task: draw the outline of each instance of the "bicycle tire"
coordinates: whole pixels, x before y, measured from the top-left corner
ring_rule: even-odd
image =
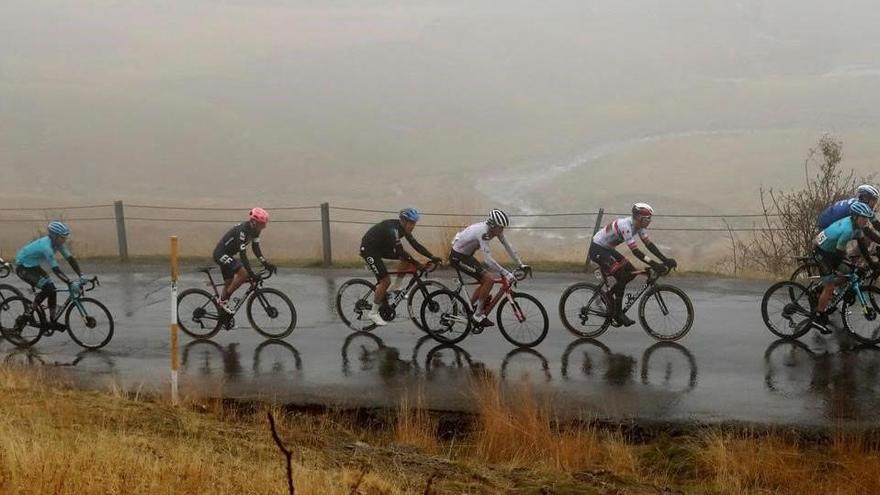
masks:
[[[770,332],[779,337],[787,339],[796,339],[808,332],[811,326],[799,324],[811,314],[817,303],[816,299],[807,288],[797,282],[787,281],[782,281],[774,284],[766,290],[762,298],[761,307],[761,313],[762,319]],[[778,309],[780,317],[775,317]],[[774,296],[778,297],[778,301],[774,300]],[[796,322],[795,316],[799,316]]]
[[[220,308],[210,293],[203,289],[191,288],[181,292],[178,297],[178,327],[188,335],[197,339],[209,339],[219,332],[224,319]],[[181,311],[182,303],[186,299],[191,300],[196,300],[195,306],[191,309],[184,307],[186,311]],[[206,329],[206,331],[197,331],[198,326]],[[205,301],[198,301],[196,296],[201,296]]]
[[[441,344],[455,344],[465,339],[472,330],[471,311],[470,304],[456,292],[446,289],[441,289],[430,294],[424,301],[420,312],[421,318],[425,325],[425,331]],[[453,326],[464,323],[464,328],[457,334],[453,333]]]
[[[590,283],[582,282],[571,285],[565,290],[560,298],[558,308],[560,319],[567,330],[574,335],[580,338],[595,338],[600,336],[610,327],[612,318],[600,294],[599,286]],[[566,304],[576,291],[584,291],[583,299],[586,303],[578,307],[578,311],[573,315],[581,319],[582,323],[578,326],[576,321],[572,322],[566,310]],[[598,326],[588,331],[582,328],[592,316],[597,317]]]
[[[65,314],[65,323],[67,327],[67,332],[73,341],[80,346],[86,349],[100,349],[109,343],[113,336],[115,326],[112,314],[104,304],[97,300],[90,298],[81,298],[75,303],[70,305]],[[79,329],[75,331],[71,323],[71,316],[74,310],[79,308],[80,306],[84,307],[89,304],[96,306],[103,314],[108,325],[108,329],[105,336],[94,343],[88,342],[88,344]],[[89,312],[83,315],[86,328],[92,329],[99,323],[100,318]]]
[[[337,292],[336,303],[337,314],[346,325],[353,330],[361,332],[367,332],[375,329],[377,325],[365,315],[369,312],[368,305],[371,307],[373,303],[373,296],[375,289],[375,284],[363,279],[351,279],[344,283]],[[343,301],[343,295],[348,293],[354,294],[354,300],[347,300]],[[367,289],[366,292],[358,293],[354,292],[358,286],[362,290]],[[352,311],[350,317],[344,313],[349,309]]]
[[[671,342],[679,340],[689,332],[693,325],[695,315],[692,302],[684,291],[672,285],[662,285],[658,284],[647,290],[639,302],[638,315],[643,328],[650,336],[659,341],[664,342]],[[680,298],[683,303],[688,316],[681,328],[669,334],[661,334],[656,327],[657,325],[648,322],[646,314],[646,309],[651,301],[655,301],[659,307],[664,316],[668,316],[669,303],[672,299],[668,300],[664,300],[663,293],[668,293],[666,297],[672,296]]]
[[[5,303],[5,300],[11,297],[24,297],[23,293],[20,290],[13,286],[8,284],[0,284],[0,307]]]
[[[789,278],[789,281],[797,282],[806,285],[808,285],[811,278],[820,275],[820,267],[818,263],[810,261],[807,261],[798,266]]]
[[[419,330],[425,332],[425,325],[421,317],[421,307],[424,301],[430,293],[436,290],[447,289],[446,285],[434,280],[420,281],[414,285],[407,296],[407,310],[411,320]],[[425,297],[416,303],[419,298],[418,294]]]
[[[46,324],[46,317],[41,307],[37,306],[33,308],[30,319],[26,319],[24,314],[33,304],[28,298],[21,296],[15,296],[7,299],[0,309],[0,334],[15,346],[24,348],[33,346],[43,335]],[[26,327],[36,329],[36,333],[32,336],[23,337],[22,332]]]
[[[841,308],[841,315],[844,328],[860,343],[873,346],[880,343],[880,308],[877,301],[880,301],[880,289],[873,286],[862,286],[860,289],[864,296],[870,307],[862,308],[857,298],[851,305],[844,302]],[[853,318],[860,313],[863,315],[865,320],[869,322],[867,326],[867,332],[863,332],[861,328],[855,328]],[[851,312],[847,310],[852,307],[857,311]],[[871,310],[869,315],[867,310]]]
[[[292,302],[288,296],[279,290],[272,288],[265,288],[261,287],[253,291],[247,302],[246,311],[247,318],[251,325],[257,332],[265,337],[272,339],[280,339],[289,336],[293,331],[297,322],[297,315],[296,310]],[[280,299],[282,303],[286,305],[290,312],[290,320],[289,324],[278,332],[271,332],[262,324],[258,324],[254,318],[254,301],[259,301],[261,308],[265,310],[268,317],[273,321],[283,315],[278,312],[278,308],[274,305],[265,306],[263,299],[270,293]]]
[[[523,348],[532,348],[538,345],[546,338],[549,328],[549,320],[546,310],[537,298],[526,293],[512,292],[510,297],[503,298],[499,304],[496,313],[496,322],[503,337],[515,346]],[[532,333],[531,340],[524,339],[521,331],[517,332],[514,326],[529,321],[534,321],[536,317],[539,318],[537,329],[537,334]],[[513,319],[508,319],[505,324],[504,311],[506,307],[510,307],[509,313],[513,313]],[[538,311],[537,314],[526,310],[526,301],[530,302]]]

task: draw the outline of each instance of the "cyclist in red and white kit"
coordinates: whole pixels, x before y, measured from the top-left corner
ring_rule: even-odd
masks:
[[[504,212],[498,209],[492,209],[486,221],[473,224],[456,234],[449,258],[450,264],[454,267],[476,279],[481,285],[472,293],[470,302],[474,307],[473,321],[481,328],[495,325],[485,317],[483,308],[489,297],[494,283],[494,277],[473,255],[479,249],[482,253],[483,261],[491,271],[500,273],[511,284],[515,279],[514,275],[495,260],[491,254],[490,239],[497,238],[501,242],[509,256],[516,261],[521,269],[528,271],[530,267],[525,265],[503,234],[504,228],[509,225],[509,218]]]
[[[619,244],[625,243],[637,258],[662,274],[677,266],[676,259],[665,257],[649,238],[647,228],[651,221],[654,209],[646,203],[635,203],[632,207],[632,217],[619,218],[608,224],[594,235],[589,250],[589,258],[598,265],[606,277],[613,277],[615,283],[610,289],[611,298],[609,309],[619,324],[629,326],[635,323],[622,312],[622,301],[626,285],[635,278],[633,265],[615,249]],[[654,261],[643,253],[637,246],[637,236],[651,253],[655,255],[661,262]]]

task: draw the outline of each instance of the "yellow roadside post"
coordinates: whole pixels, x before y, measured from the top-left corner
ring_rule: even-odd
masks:
[[[176,236],[170,236],[171,250],[171,323],[170,328],[171,350],[171,390],[172,404],[176,405],[179,403],[178,384],[178,326],[177,303],[178,259],[178,245]]]

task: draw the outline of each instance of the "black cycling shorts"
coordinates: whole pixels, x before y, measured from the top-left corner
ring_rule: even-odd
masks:
[[[220,266],[222,276],[224,281],[228,281],[233,279],[235,275],[243,266],[239,259],[236,258],[227,254],[222,254],[218,257],[214,257],[214,261]]]
[[[373,273],[378,281],[379,281],[388,276],[388,271],[381,255],[365,252],[362,247],[361,256],[364,260],[367,266]]]
[[[476,280],[481,281],[485,269],[481,263],[473,256],[460,253],[453,250],[449,256],[449,261],[452,266],[462,272],[476,279]]]
[[[625,257],[614,249],[604,247],[595,243],[591,243],[588,254],[589,258],[599,266],[606,275],[611,275],[627,265],[631,265]]]
[[[17,266],[15,271],[17,276],[32,287],[45,290],[55,290],[54,284],[46,271],[39,266],[28,268],[21,266]]]
[[[823,250],[817,246],[814,250],[813,257],[819,267],[820,275],[825,276],[829,275],[836,271],[839,266],[844,259],[844,255],[833,252],[828,252]]]

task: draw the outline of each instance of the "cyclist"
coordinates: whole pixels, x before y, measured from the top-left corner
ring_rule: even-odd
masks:
[[[821,275],[825,277],[834,273],[846,255],[847,244],[852,240],[856,240],[861,254],[873,270],[878,268],[868,255],[867,244],[863,235],[869,220],[874,218],[874,213],[870,205],[865,203],[856,201],[850,204],[850,215],[836,221],[817,235],[813,242],[814,246],[814,259],[818,263]],[[834,287],[840,285],[843,279],[837,278],[826,281],[820,294],[815,312],[810,319],[806,320],[801,324],[815,323],[819,325],[822,332],[827,333],[828,316],[827,307],[833,293]]]
[[[253,271],[247,256],[247,245],[252,244],[253,251],[265,269],[271,273],[275,273],[278,269],[264,257],[260,245],[260,234],[269,221],[269,216],[266,210],[259,208],[252,208],[249,213],[249,220],[236,225],[229,230],[221,239],[216,246],[213,253],[213,259],[220,267],[224,285],[219,304],[226,313],[230,314],[234,311],[228,304],[230,297],[242,284],[257,277]],[[240,261],[234,257],[240,257]]]
[[[421,268],[422,264],[415,260],[402,246],[401,237],[405,238],[412,247],[420,254],[430,259],[431,263],[439,263],[442,259],[435,256],[414,238],[412,233],[421,215],[416,208],[405,208],[399,212],[399,218],[382,221],[371,227],[362,238],[360,249],[360,255],[378,280],[375,288],[373,304],[368,316],[376,325],[383,326],[388,323],[380,316],[379,311],[391,284],[391,280],[383,259],[392,259],[401,260],[398,271],[404,271],[413,267]],[[403,274],[399,274],[391,290],[398,290],[403,280]]]
[[[632,205],[631,216],[615,220],[596,233],[592,239],[588,254],[590,259],[598,265],[606,277],[610,277],[615,283],[609,288],[610,301],[606,301],[610,311],[618,323],[624,326],[630,326],[636,323],[623,313],[622,302],[626,285],[635,278],[633,265],[621,254],[615,250],[618,245],[625,242],[633,254],[640,260],[662,275],[677,266],[676,260],[665,256],[649,238],[647,228],[652,220],[653,208],[645,203],[636,203]],[[661,261],[652,260],[637,247],[636,237],[640,238],[649,251]]]
[[[484,313],[484,307],[488,303],[491,291],[494,284],[494,277],[473,255],[478,249],[482,252],[483,260],[492,272],[498,272],[510,283],[514,282],[515,278],[513,274],[498,263],[492,256],[489,241],[494,238],[498,239],[504,247],[509,256],[516,261],[521,269],[529,271],[530,267],[525,265],[503,234],[504,228],[509,226],[509,218],[501,209],[492,209],[485,221],[473,224],[456,234],[449,257],[450,265],[476,279],[480,285],[472,294],[470,302],[474,308],[473,319],[477,329],[494,326]]]
[[[48,234],[33,241],[23,247],[17,252],[15,260],[17,276],[35,290],[40,289],[34,300],[34,305],[38,305],[47,298],[50,315],[50,321],[55,321],[57,302],[56,287],[47,273],[40,265],[47,262],[55,275],[66,284],[72,292],[77,291],[83,278],[80,267],[66,243],[71,234],[70,228],[65,224],[59,221],[51,221],[47,228]],[[62,271],[55,256],[56,251],[60,253],[80,278],[76,281],[71,281]],[[61,323],[56,323],[53,329],[63,331],[66,327]]]
[[[817,222],[818,230],[822,231],[838,220],[851,216],[850,206],[856,202],[861,202],[869,206],[872,210],[876,207],[880,191],[875,186],[868,184],[863,184],[858,187],[856,197],[842,200],[835,202],[822,211],[819,216]],[[880,228],[880,220],[872,219],[871,224],[876,228]],[[872,237],[869,233],[874,229],[865,229],[865,233]],[[880,240],[874,240],[874,242],[880,242]]]

